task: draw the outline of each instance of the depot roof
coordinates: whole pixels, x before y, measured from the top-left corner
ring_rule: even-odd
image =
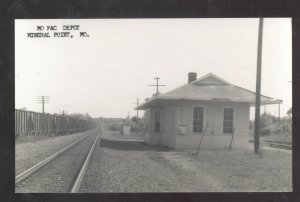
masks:
[[[136,109],[145,109],[149,107],[157,104],[162,101],[171,100],[192,100],[196,101],[229,102],[238,102],[249,103],[253,106],[255,105],[255,101],[256,93],[251,91],[235,85],[231,84],[223,79],[211,73],[210,73],[198,79],[165,93],[156,95],[147,101],[138,106]],[[261,95],[261,105],[274,104],[281,104],[282,100],[275,99],[267,96]]]

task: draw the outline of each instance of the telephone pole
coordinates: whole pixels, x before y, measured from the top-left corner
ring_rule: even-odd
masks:
[[[49,96],[45,96],[41,95],[43,96],[37,96],[37,103],[41,103],[42,105],[42,112],[44,115],[45,110],[44,109],[44,105],[50,102],[50,97]]]
[[[139,104],[139,99],[137,97],[137,102],[132,104],[136,104],[137,108]],[[137,113],[137,119],[138,117],[138,109],[136,109]]]
[[[278,125],[280,125],[280,104],[278,104]]]
[[[259,18],[258,40],[257,59],[257,66],[256,85],[256,93],[255,112],[255,122],[254,141],[254,150],[255,154],[258,154],[259,152],[259,136],[260,128],[259,130],[260,118],[260,110],[261,98],[260,100],[261,94],[261,70],[262,52],[262,48],[263,28],[263,18]]]
[[[167,85],[163,85],[159,84],[159,79],[161,78],[158,77],[153,78],[156,80],[156,84],[150,85],[148,86],[156,86],[156,94],[154,95],[158,95],[159,93],[158,87],[161,86],[165,86]]]

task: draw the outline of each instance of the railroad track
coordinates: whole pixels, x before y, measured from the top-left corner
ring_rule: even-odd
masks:
[[[292,145],[290,144],[281,143],[269,141],[264,141],[264,143],[268,146],[275,148],[281,149],[292,150]]]
[[[69,192],[73,193],[75,192],[79,192],[80,186],[82,182],[92,154],[96,144],[98,140],[98,134],[92,133],[80,138],[47,158],[21,173],[15,177],[15,193],[42,192],[62,192],[64,193]]]
[[[266,146],[274,148],[288,150],[292,150],[292,144],[283,143],[274,141],[262,141],[263,145]],[[249,141],[252,143],[255,141],[251,140]]]

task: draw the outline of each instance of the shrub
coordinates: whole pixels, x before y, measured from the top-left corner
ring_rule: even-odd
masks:
[[[133,117],[131,120],[132,124],[131,125],[131,130],[134,132],[141,133],[145,133],[146,127],[146,123],[144,118]]]
[[[119,123],[111,123],[109,127],[110,130],[115,131],[121,131],[122,129],[122,125]]]
[[[267,136],[271,134],[271,133],[270,129],[266,128],[262,129],[260,132],[260,136]]]

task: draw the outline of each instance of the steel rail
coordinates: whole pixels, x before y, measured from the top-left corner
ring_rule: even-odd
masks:
[[[91,133],[75,141],[69,145],[64,148],[60,150],[54,154],[48,157],[42,161],[38,163],[30,168],[21,173],[15,177],[15,184],[23,180],[35,172],[39,169],[53,160],[66,151],[76,144],[89,136],[94,133],[91,132]]]
[[[274,141],[276,142],[272,141],[262,141],[262,143],[272,145],[276,146],[275,145],[288,147],[292,147],[292,144],[285,143],[281,143]],[[253,143],[255,141],[251,140],[249,142]]]
[[[290,144],[284,144],[273,142],[264,142],[265,146],[274,147],[272,148],[277,148],[282,147],[279,149],[283,149],[290,150],[292,149],[292,145]]]
[[[75,193],[79,191],[80,189],[80,187],[84,178],[84,176],[86,172],[89,162],[95,147],[96,143],[98,139],[98,135],[97,135],[93,144],[90,149],[88,154],[81,169],[73,186],[71,190],[71,193]]]
[[[293,146],[290,144],[274,143],[275,142],[266,142],[267,144],[280,146],[291,147]]]

